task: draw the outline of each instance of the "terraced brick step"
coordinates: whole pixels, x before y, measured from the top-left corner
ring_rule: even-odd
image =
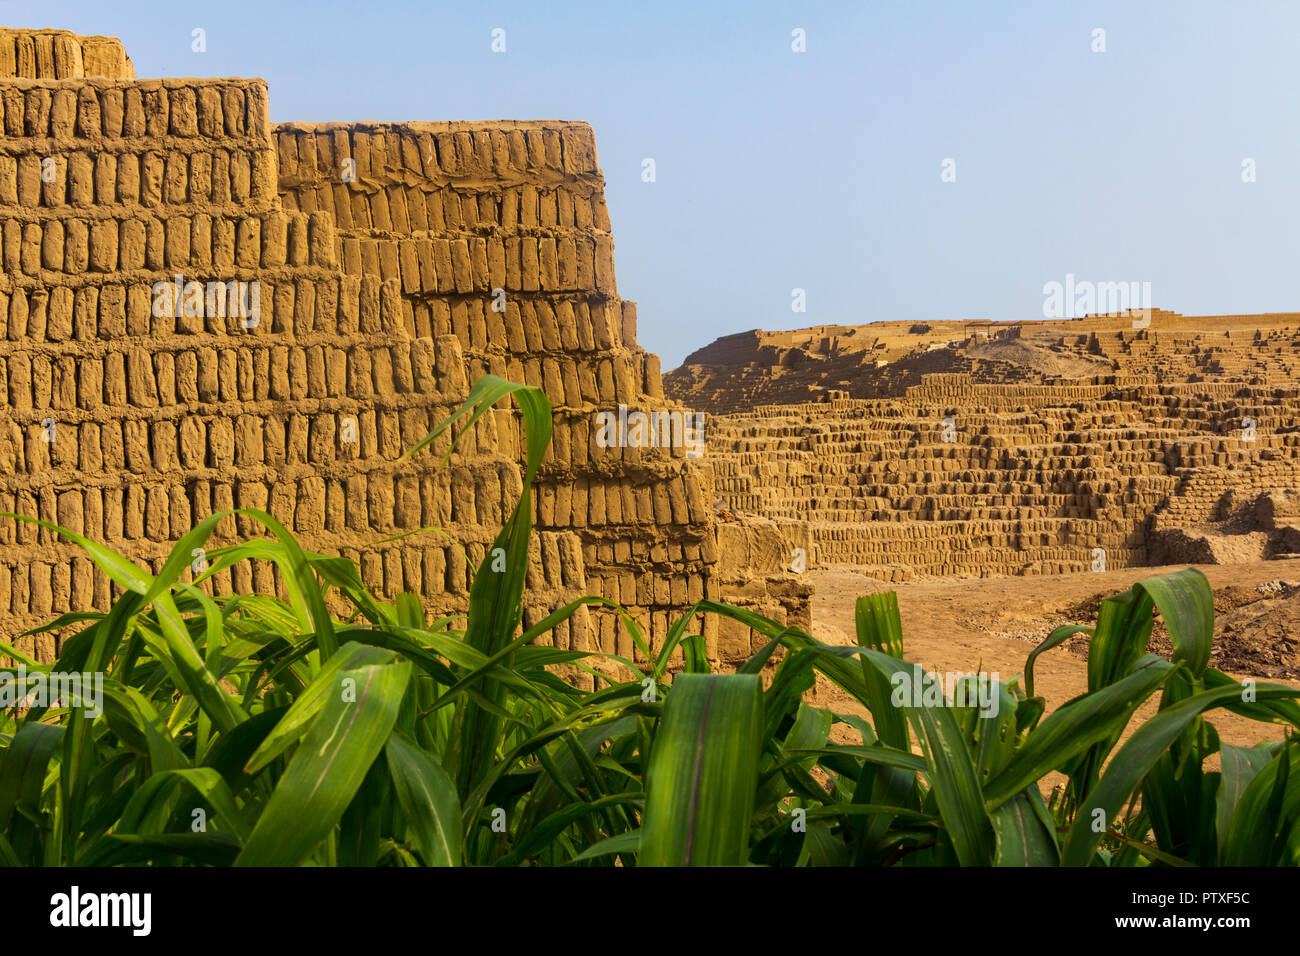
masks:
[[[1151,535],[1165,529],[1223,519],[1230,488],[1249,494],[1295,485],[1300,471],[1300,397],[1283,364],[1270,367],[1271,384],[1190,381],[1156,384],[1146,380],[1018,385],[983,383],[961,374],[928,375],[893,399],[834,399],[824,402],[763,406],[742,414],[712,416],[708,423],[714,492],[726,507],[808,526],[817,562],[870,569],[888,581],[909,574],[1006,574],[1088,569],[1101,548],[1108,568],[1144,563]],[[1147,340],[1121,331],[1111,338],[1126,348],[1182,349],[1190,353],[1203,346],[1196,334]],[[1289,332],[1277,340],[1282,350],[1300,341]],[[1105,341],[1087,337],[1088,349],[1103,348]],[[1259,348],[1254,338],[1240,340],[1240,347]]]

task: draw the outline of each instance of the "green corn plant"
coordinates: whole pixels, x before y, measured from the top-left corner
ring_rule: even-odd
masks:
[[[646,776],[646,822],[639,847],[638,861],[645,866],[712,865],[744,866],[749,856],[749,826],[756,790],[763,712],[760,679],[753,675],[712,675],[684,674],[675,681],[664,709],[662,725],[655,737]]]
[[[776,704],[783,671],[811,665],[852,695],[871,715],[871,724],[841,715],[831,716],[860,730],[862,746],[816,744],[797,748],[781,767],[790,790],[812,806],[800,819],[806,837],[793,832],[789,819],[769,810],[755,845],[755,860],[777,864],[832,863],[1051,865],[1141,865],[1199,862],[1183,856],[1150,822],[1185,806],[1169,806],[1149,782],[1178,741],[1189,741],[1197,767],[1218,745],[1214,734],[1193,735],[1204,712],[1220,706],[1262,721],[1300,726],[1293,688],[1267,684],[1248,687],[1205,667],[1212,624],[1210,590],[1203,576],[1191,569],[1140,583],[1115,603],[1150,614],[1158,606],[1175,641],[1170,662],[1146,653],[1151,621],[1104,613],[1096,628],[1057,630],[1027,660],[1024,691],[1016,680],[993,687],[999,706],[989,715],[958,705],[894,706],[886,691],[896,676],[909,674],[929,690],[931,680],[882,648],[902,654],[901,629],[893,596],[877,595],[858,603],[858,648],[828,647],[799,632],[716,608],[764,632],[772,641],[762,658],[778,643],[790,651],[778,669],[768,699]],[[1213,799],[1195,808],[1195,826],[1226,835],[1255,772],[1272,758],[1269,840],[1253,848],[1253,859],[1287,861],[1298,808],[1274,774],[1287,774],[1290,757],[1275,756],[1278,747],[1265,747],[1226,770],[1234,802]],[[1042,652],[1083,629],[1094,636],[1090,659],[1097,684],[1043,719],[1044,703],[1032,695],[1032,668]],[[784,722],[769,710],[765,750],[777,751],[793,729],[810,725],[803,705],[783,700]],[[1074,799],[1051,808],[1043,799],[1038,782],[1053,769],[1070,773]],[[1115,747],[1141,703],[1161,691],[1161,712],[1136,728],[1123,746]],[[817,755],[817,769],[832,779],[823,792],[815,793],[797,778],[804,755]],[[1243,811],[1259,819],[1264,783],[1258,783]],[[880,786],[885,769],[898,780],[891,795]],[[1140,793],[1144,803],[1141,813],[1122,812]],[[902,715],[922,748],[913,755]],[[1250,829],[1238,823],[1240,841]]]
[[[871,595],[856,603],[856,644],[837,647],[743,609],[703,600],[674,622],[654,655],[628,611],[601,597],[581,597],[524,630],[522,620],[532,484],[550,438],[551,408],[542,392],[488,376],[476,383],[463,406],[408,454],[421,454],[448,434],[443,460],[490,407],[510,397],[519,405],[526,437],[521,497],[473,577],[467,614],[430,620],[417,594],[386,601],[370,593],[352,561],[306,551],[271,515],[248,509],[232,512],[266,535],[212,551],[207,569],[182,577],[225,514],[209,517],[180,539],[156,575],[98,544],[44,522],[33,522],[78,544],[118,587],[108,611],[64,614],[32,632],[68,631],[57,661],[47,665],[0,645],[26,672],[27,690],[53,673],[102,674],[102,706],[94,711],[62,701],[0,711],[0,861],[6,865],[799,866],[1296,865],[1300,860],[1300,747],[1292,737],[1247,748],[1223,746],[1203,716],[1218,707],[1279,730],[1300,727],[1299,691],[1270,683],[1243,684],[1209,667],[1213,599],[1204,577],[1193,569],[1150,579],[1103,603],[1096,624],[1060,627],[1029,654],[1022,677],[1002,683],[967,678],[948,701],[938,680],[908,662],[895,594]],[[578,653],[536,643],[585,604],[619,616],[646,665],[605,654],[627,679],[609,678]],[[1034,669],[1069,636],[1089,635],[1088,687],[1050,713],[1034,691]],[[728,617],[765,637],[765,645],[732,674],[712,674],[697,621],[702,614]],[[275,569],[283,594],[210,595],[204,582],[243,561]],[[808,700],[817,673],[844,690],[863,713],[835,713]],[[1168,661],[1148,652],[1157,611],[1175,646]],[[557,665],[585,669],[596,689],[582,691],[553,672]],[[1040,781],[1055,770],[1067,777],[1062,793],[1045,802]],[[1134,726],[1137,708],[1159,693],[1158,713]],[[847,727],[858,743],[831,743],[836,725]]]
[[[33,672],[97,671],[105,678],[102,714],[73,706],[7,712],[0,735],[0,857],[15,864],[456,864],[497,862],[511,847],[513,862],[568,859],[584,844],[634,828],[643,793],[638,778],[624,771],[616,788],[594,756],[611,737],[630,737],[629,703],[641,706],[639,683],[583,694],[546,670],[585,655],[529,644],[587,603],[611,604],[596,597],[573,602],[525,633],[519,633],[530,524],[529,490],[550,438],[550,406],[541,392],[488,377],[478,382],[460,410],[410,452],[416,455],[459,422],[462,436],[493,404],[512,395],[523,411],[527,458],[520,500],[493,546],[504,550],[504,573],[490,551],[475,577],[463,629],[447,618],[428,626],[418,598],[405,594],[389,605],[368,593],[351,562],[305,551],[271,515],[248,509],[232,512],[263,526],[271,536],[211,552],[211,565],[190,584],[181,576],[226,513],[210,517],[178,541],[157,576],[95,543],[45,522],[36,523],[79,544],[122,591],[107,613],[63,615],[44,629],[81,625],[50,666],[3,648]],[[240,561],[268,562],[278,570],[286,598],[263,595],[209,596],[200,585]],[[336,620],[326,609],[331,593],[352,605],[352,617]],[[631,618],[618,608],[638,644],[645,645]],[[590,787],[576,813],[569,799]]]

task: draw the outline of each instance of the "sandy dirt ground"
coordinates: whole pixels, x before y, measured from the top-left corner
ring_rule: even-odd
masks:
[[[996,578],[932,579],[892,586],[898,595],[906,657],[929,671],[997,673],[1004,681],[1022,673],[1027,654],[1056,627],[1066,623],[1092,624],[1101,599],[1126,590],[1135,582],[1179,567],[1126,569],[1065,575]],[[1215,590],[1216,619],[1215,650],[1212,665],[1237,678],[1254,677],[1300,687],[1300,558],[1225,566],[1200,566]],[[808,572],[813,588],[813,635],[830,643],[854,644],[854,603],[860,594],[888,590],[890,586],[847,570],[820,570]],[[1035,664],[1035,692],[1046,698],[1047,712],[1086,690],[1086,639],[1085,635],[1041,656]],[[1217,709],[1208,715],[1224,742],[1245,747],[1264,739],[1281,739],[1283,727],[1256,723]],[[856,702],[819,676],[812,703],[844,713],[864,714]],[[1159,623],[1150,650],[1168,657],[1170,646]],[[839,742],[858,743],[857,733],[838,723],[833,738]],[[1139,711],[1130,728],[1156,711],[1156,696]]]

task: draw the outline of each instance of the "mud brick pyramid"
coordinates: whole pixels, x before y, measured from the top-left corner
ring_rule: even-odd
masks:
[[[760,515],[778,524],[788,540],[807,540],[810,563],[852,566],[887,581],[906,581],[920,574],[998,575],[1063,572],[1189,562],[1224,563],[1300,552],[1300,313],[1190,317],[1155,309],[1141,328],[1131,316],[1097,316],[1061,321],[880,323],[730,335],[695,353],[664,379],[669,396],[712,413],[707,426],[716,493],[731,513]]]
[[[44,519],[112,547],[156,572],[178,538],[204,517],[238,506],[267,509],[313,550],[355,558],[369,586],[388,597],[415,591],[431,612],[463,609],[469,578],[520,492],[521,426],[516,411],[504,407],[484,418],[444,470],[436,467],[446,444],[409,462],[398,458],[461,403],[474,379],[486,372],[543,387],[555,406],[555,439],[535,490],[536,535],[525,618],[530,623],[578,593],[599,593],[625,604],[658,639],[672,616],[704,596],[725,597],[707,475],[680,450],[598,448],[594,421],[598,410],[665,407],[657,359],[635,344],[636,307],[617,296],[610,228],[592,130],[580,122],[272,125],[265,82],[255,79],[137,79],[119,40],[48,30],[0,31],[0,510]],[[65,610],[106,609],[118,587],[77,548],[41,526],[0,518],[0,638],[9,639]],[[155,283],[259,283],[257,320],[208,303],[198,316],[157,303]],[[582,610],[557,636],[566,647],[634,653],[613,615]],[[777,573],[741,599],[770,613],[806,615],[806,593]],[[214,576],[218,592],[276,591],[281,583],[273,566],[243,563]],[[727,636],[710,624],[705,633],[714,657],[746,652],[749,634]],[[263,532],[243,517],[224,519],[209,549]],[[24,641],[46,660],[57,650],[55,635]]]

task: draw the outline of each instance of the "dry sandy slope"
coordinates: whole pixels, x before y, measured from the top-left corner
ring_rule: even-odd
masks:
[[[929,670],[945,672],[996,671],[1003,681],[1022,673],[1026,654],[1056,627],[1067,623],[1094,624],[1097,600],[1128,589],[1136,581],[1180,568],[1129,569],[1067,575],[971,579],[933,579],[896,585],[907,658]],[[1299,559],[1227,566],[1200,566],[1216,592],[1216,655],[1213,665],[1236,677],[1266,678],[1299,687],[1296,650],[1300,645],[1300,596],[1270,598],[1256,590],[1256,585],[1277,581],[1300,581]],[[812,570],[814,634],[823,640],[853,644],[855,600],[860,594],[886,590],[889,586],[846,570]],[[1086,689],[1086,644],[1081,641],[1043,654],[1035,665],[1035,691],[1046,698],[1048,712]],[[1258,724],[1217,709],[1209,715],[1224,742],[1246,747],[1263,739],[1281,739],[1282,726]],[[863,713],[853,700],[819,677],[813,703],[844,712]],[[835,740],[857,742],[855,733],[837,723]],[[1154,699],[1139,711],[1139,720],[1156,711]],[[1152,650],[1168,654],[1168,644],[1156,639]],[[1238,601],[1252,601],[1236,610],[1228,610]]]

